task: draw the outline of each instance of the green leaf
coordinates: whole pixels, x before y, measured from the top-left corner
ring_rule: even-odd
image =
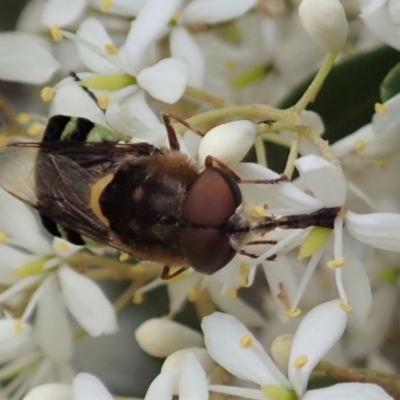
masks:
[[[384,79],[381,86],[380,90],[381,102],[384,103],[392,97],[400,93],[400,62],[391,69]]]

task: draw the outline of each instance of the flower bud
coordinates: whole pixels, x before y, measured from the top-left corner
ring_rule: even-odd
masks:
[[[155,318],[146,321],[136,329],[135,337],[139,345],[144,351],[153,356],[162,358],[167,357],[174,352],[191,347],[202,347],[204,344],[202,335],[196,331],[178,323],[167,319]]]
[[[46,384],[36,387],[29,392],[22,400],[70,400],[72,397],[72,390],[70,385],[59,383],[49,383],[51,384]]]
[[[210,154],[227,165],[239,162],[245,155],[254,143],[256,136],[256,127],[254,123],[246,120],[241,120],[228,123],[222,124],[210,130],[200,142],[198,156],[200,164],[204,164],[205,158]]]
[[[344,47],[348,33],[348,25],[344,9],[339,0],[302,0],[299,9],[299,15],[303,26],[312,39],[328,53],[335,53],[339,51]]]

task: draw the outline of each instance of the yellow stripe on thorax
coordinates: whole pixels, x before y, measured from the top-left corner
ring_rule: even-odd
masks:
[[[108,220],[104,215],[101,210],[99,201],[101,195],[103,191],[106,187],[114,178],[114,174],[110,173],[98,180],[91,188],[90,202],[89,205],[93,212],[97,217],[104,225],[109,226],[110,224]]]

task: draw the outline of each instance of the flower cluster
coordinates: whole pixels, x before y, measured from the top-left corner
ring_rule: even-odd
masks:
[[[356,130],[330,136],[331,126],[318,107],[308,110],[328,77],[337,60],[345,66],[383,42],[398,49],[399,7],[395,1],[283,0],[51,0],[31,1],[22,9],[15,31],[0,33],[0,80],[41,86],[27,92],[23,102],[8,94],[0,97],[0,109],[5,124],[0,128],[0,339],[0,397],[9,400],[55,400],[112,399],[114,395],[141,396],[148,400],[170,399],[203,400],[229,396],[265,400],[359,399],[384,400],[396,397],[396,366],[381,351],[397,307],[400,242],[399,186],[397,182],[400,116],[396,66],[383,83],[382,102],[375,103],[375,113],[358,117]],[[136,345],[153,357],[166,359],[156,378],[149,360],[135,349],[139,366],[123,362],[125,354],[113,365],[111,359]],[[129,282],[118,294],[100,281]],[[155,311],[146,298],[160,294],[166,288],[168,301],[158,299]],[[370,369],[383,371],[386,375],[351,368],[356,362]],[[349,108],[356,113],[365,99],[352,100]],[[202,333],[175,321],[175,317],[189,325],[201,324]],[[126,326],[124,316],[133,306],[135,315]],[[39,97],[49,109],[36,113]],[[9,103],[14,103],[20,113],[15,116]],[[95,355],[85,356],[99,342]]]

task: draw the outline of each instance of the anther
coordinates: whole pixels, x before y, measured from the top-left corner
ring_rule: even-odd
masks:
[[[58,41],[62,40],[63,36],[62,32],[57,24],[53,24],[50,29],[51,37],[52,35],[53,40],[57,42]]]
[[[347,313],[351,311],[352,311],[352,307],[346,302],[342,300],[341,300],[339,304],[339,306],[343,311]]]
[[[309,360],[307,356],[301,356],[294,360],[293,365],[296,368],[301,368],[308,363]]]
[[[336,269],[340,268],[344,265],[345,259],[343,257],[336,260],[332,260],[327,262],[327,266],[332,269]]]
[[[117,55],[119,52],[119,50],[114,44],[110,43],[109,43],[104,46],[104,47],[107,54],[112,55]]]
[[[286,310],[285,314],[290,318],[294,318],[298,317],[301,313],[301,310],[298,308],[294,308],[296,309],[290,309]]]
[[[54,89],[50,87],[47,86],[42,89],[40,94],[41,98],[44,102],[48,102],[51,101],[54,95]]]
[[[253,339],[251,335],[249,334],[245,334],[240,340],[240,347],[243,348],[247,349],[251,347],[253,343]]]
[[[383,104],[379,103],[375,103],[375,104],[374,108],[376,113],[381,114],[385,114],[389,111],[387,109]]]

